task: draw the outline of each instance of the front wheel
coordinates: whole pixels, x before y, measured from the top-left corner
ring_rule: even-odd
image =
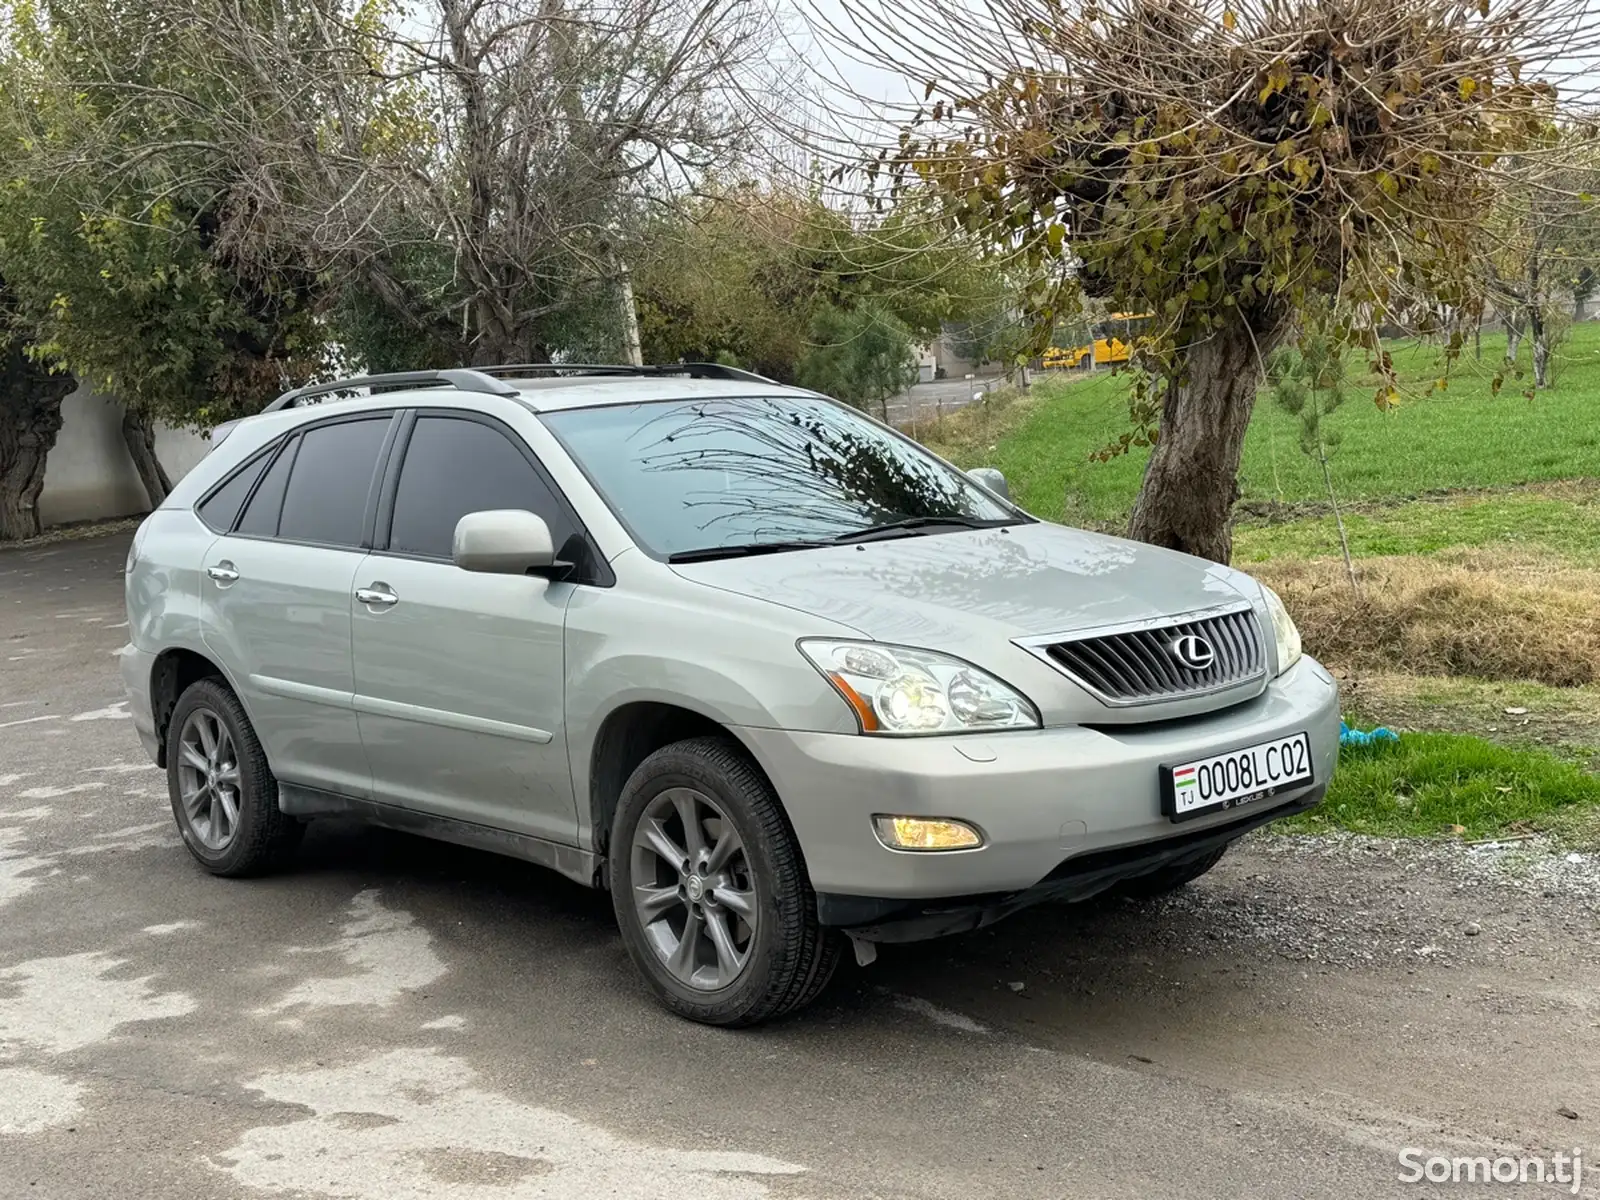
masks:
[[[178,699],[168,726],[166,756],[171,804],[181,836],[192,856],[210,873],[233,878],[258,874],[279,865],[298,842],[304,827],[278,809],[278,787],[259,741],[236,695],[218,678],[194,682]]]
[[[792,831],[769,784],[738,750],[722,740],[707,738],[676,743],[651,754],[627,780],[613,823],[611,845],[611,888],[616,915],[629,954],[665,1007],[690,1020],[721,1026],[750,1026],[810,1004],[831,976],[839,954],[838,940],[818,924],[815,899]]]

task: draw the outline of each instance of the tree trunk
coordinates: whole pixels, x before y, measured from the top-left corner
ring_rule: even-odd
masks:
[[[1532,355],[1536,389],[1547,387],[1548,339],[1543,309],[1543,295],[1540,285],[1540,265],[1538,255],[1533,255],[1530,260],[1528,273],[1530,301],[1527,312],[1529,328],[1532,340]]]
[[[1543,389],[1548,386],[1549,345],[1548,330],[1542,313],[1536,310],[1530,315],[1530,330],[1532,345],[1532,364],[1536,388]]]
[[[1129,537],[1227,564],[1231,555],[1231,510],[1239,495],[1238,476],[1245,434],[1262,374],[1262,360],[1277,342],[1278,328],[1254,336],[1242,323],[1234,323],[1191,347],[1183,359],[1180,382],[1169,386],[1161,413],[1158,441],[1150,457],[1130,521]]]
[[[497,321],[491,321],[478,327],[474,334],[470,363],[473,367],[483,367],[522,364],[544,364],[551,361],[548,347],[532,338],[533,328],[524,329],[520,334],[509,330]]]
[[[1523,330],[1520,319],[1514,322],[1509,317],[1505,319],[1506,334],[1507,338],[1506,359],[1507,363],[1515,363],[1523,334]]]
[[[635,297],[629,268],[613,255],[613,261],[617,290],[617,299],[622,335],[622,360],[626,365],[643,366],[641,337]]]
[[[22,477],[0,476],[0,542],[23,540],[37,535],[40,531],[36,503],[39,488],[28,491]],[[0,458],[5,455],[4,434],[0,432]],[[37,473],[41,487],[43,471]]]
[[[153,510],[161,505],[172,489],[172,481],[162,466],[155,452],[155,431],[153,423],[141,412],[129,406],[124,411],[121,428],[124,440]]]
[[[43,485],[47,458],[54,445],[62,423],[61,402],[76,384],[70,376],[49,374],[45,368],[28,360],[19,344],[0,351],[0,542],[36,536],[41,530],[37,506]]]
[[[1318,439],[1318,456],[1336,524],[1336,528],[1347,575],[1353,594],[1359,595],[1359,584],[1349,547],[1347,532],[1332,481],[1330,468],[1326,450],[1322,443],[1319,430]]]

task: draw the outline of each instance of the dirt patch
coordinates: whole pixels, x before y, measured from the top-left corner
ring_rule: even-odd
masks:
[[[1530,680],[1564,688],[1600,681],[1600,570],[1574,567],[1545,556],[1516,556],[1496,549],[1414,557],[1368,558],[1360,563],[1361,591],[1354,594],[1345,578],[1342,562],[1279,560],[1254,565],[1251,570],[1279,592],[1294,615],[1309,650],[1337,668],[1504,680]]]
[[[1600,686],[1554,688],[1533,684],[1445,677],[1405,675],[1386,671],[1338,671],[1342,704],[1350,719],[1364,726],[1382,724],[1399,731],[1432,731],[1470,734],[1508,745],[1540,745],[1573,751],[1594,770],[1600,771]]]

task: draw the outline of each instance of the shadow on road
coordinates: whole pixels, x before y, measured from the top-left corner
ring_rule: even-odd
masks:
[[[1220,927],[1214,909],[1239,913],[1237,906],[1207,902],[1197,894],[1179,899],[1136,902],[1117,899],[1033,908],[990,928],[931,942],[883,946],[874,965],[859,969],[848,951],[834,982],[811,1015],[786,1024],[792,1035],[808,1022],[831,1026],[878,1023],[886,1010],[929,1012],[924,1006],[904,1007],[907,996],[969,1014],[989,1032],[1046,1022],[1065,1031],[1092,1025],[1104,1034],[1108,1018],[1136,1041],[1140,1025],[1159,1026],[1171,1016],[1156,998],[1178,980],[1188,1002],[1203,1011],[1220,1009],[1216,997],[1234,992],[1273,963],[1272,949],[1256,944],[1246,954],[1219,954],[1218,946],[1239,943],[1246,916]],[[446,910],[458,920],[493,930],[496,938],[542,940],[554,934],[589,948],[609,947],[626,973],[609,895],[571,882],[548,870],[513,859],[338,819],[313,821],[293,869],[273,881],[275,886],[304,886],[314,877],[351,879],[418,898],[420,911]]]

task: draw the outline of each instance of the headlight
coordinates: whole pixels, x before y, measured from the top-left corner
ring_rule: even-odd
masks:
[[[799,643],[800,649],[852,706],[864,734],[911,735],[990,731],[1040,727],[1038,713],[1027,699],[1005,683],[959,659],[932,652],[873,643],[809,640]]]
[[[1276,645],[1278,674],[1286,671],[1302,657],[1302,641],[1298,630],[1281,599],[1273,590],[1265,585],[1260,586],[1273,627]]]

